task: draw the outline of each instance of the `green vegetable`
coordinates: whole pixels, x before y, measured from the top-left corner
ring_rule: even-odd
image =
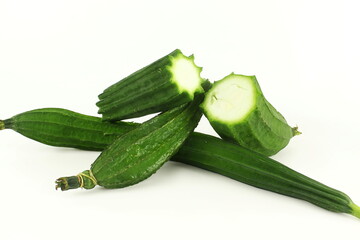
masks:
[[[304,200],[330,211],[350,214],[356,217],[360,218],[360,207],[354,204],[350,198],[345,194],[339,191],[329,187],[293,170],[270,158],[242,147],[208,135],[198,133],[194,133],[188,139],[178,153],[171,159],[173,160],[188,164],[223,175],[247,184],[277,193]]]
[[[99,108],[99,113],[103,115],[103,120],[108,120],[112,121],[138,117],[153,113],[165,111],[193,100],[195,95],[204,91],[201,85],[204,81],[200,76],[201,69],[195,65],[193,56],[187,57],[182,54],[180,50],[176,50],[171,53],[149,65],[141,69],[118,82],[106,89],[103,93],[99,95],[100,101],[96,104]]]
[[[360,208],[354,204],[347,195],[324,185],[297,172],[272,159],[239,146],[211,136],[199,133],[192,133],[177,153],[171,160],[188,164],[223,175],[244,183],[260,188],[281,194],[304,200],[331,211],[348,213],[360,218]],[[69,142],[70,147],[78,148],[78,145],[74,138],[78,138],[90,145],[89,149],[95,149],[105,145],[109,145],[118,137],[124,135],[122,129],[124,126],[135,129],[139,124],[124,125],[120,122],[114,124],[119,129],[114,134],[106,135],[107,129],[108,128],[104,127],[103,133],[94,138],[88,132],[92,133],[91,126],[93,119],[97,119],[100,123],[101,119],[93,117],[83,118],[81,114],[69,115],[60,116],[63,122],[72,122],[71,128],[77,133],[73,136],[60,134],[65,142]],[[48,119],[54,119],[59,117],[57,111],[63,112],[63,109],[52,109],[52,111],[45,111],[41,114],[36,115],[36,124],[40,125],[44,125],[43,135],[39,136],[47,136],[46,141],[39,139],[36,131],[29,131],[27,137],[34,139],[46,144],[49,140],[55,147],[58,142],[57,131],[52,131],[52,128],[57,128],[56,124],[49,123]],[[85,176],[68,178],[69,185],[74,186],[79,186],[79,180],[83,182],[83,187],[93,185],[93,181],[90,178],[90,172],[85,172]],[[29,111],[18,115],[23,115],[24,120],[17,123],[19,125],[18,132],[22,129],[21,125],[27,122],[25,118],[34,116],[26,115],[34,111]],[[83,121],[90,121],[83,124],[89,127],[84,128],[76,124]],[[103,126],[107,127],[107,122],[102,122]],[[78,117],[81,118],[81,121],[73,120]],[[0,129],[4,122],[0,121]],[[96,130],[102,132],[100,127]],[[103,144],[98,146],[99,141]],[[58,146],[63,146],[61,142]],[[34,110],[40,112],[43,110]]]
[[[186,104],[163,113],[153,118],[131,131],[121,136],[105,149],[92,165],[90,170],[87,170],[76,176],[59,178],[57,181],[57,188],[64,190],[72,189],[82,187],[86,189],[90,189],[98,185],[108,188],[120,188],[132,185],[144,180],[149,177],[154,173],[168,160],[175,154],[189,135],[197,125],[202,115],[199,105],[202,100],[202,96],[197,96],[193,102]]]
[[[38,109],[22,113],[4,121],[0,121],[0,130],[4,128],[14,130],[27,137],[49,145],[63,147],[70,147],[87,150],[102,150],[119,136],[135,128],[139,124],[124,122],[113,123],[103,122],[100,118],[84,115],[67,110],[58,108],[45,108],[43,109]]]
[[[214,83],[212,88],[207,93],[204,102],[202,106],[204,113],[215,130],[223,139],[230,141],[262,154],[269,156],[273,155],[285,147],[293,136],[299,134],[296,128],[291,128],[287,123],[285,119],[265,98],[257,81],[255,76],[249,76],[232,74]]]

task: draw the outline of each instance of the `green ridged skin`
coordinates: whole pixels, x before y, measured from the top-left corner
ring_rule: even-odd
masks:
[[[144,116],[153,113],[165,111],[193,100],[195,95],[205,92],[201,86],[204,80],[200,76],[201,69],[195,65],[193,56],[187,57],[182,54],[178,49],[147,66],[137,71],[106,89],[99,97],[100,101],[96,104],[99,108],[98,114],[102,114],[103,120],[112,121]],[[186,84],[179,84],[185,80]]]
[[[60,147],[71,147],[86,150],[102,150],[112,142],[120,135],[134,129],[137,125],[136,123],[124,122],[112,123],[102,122],[100,118],[85,115],[64,109],[56,108],[44,108],[25,112],[17,115],[9,119],[0,122],[0,131],[2,125],[4,129],[11,129],[27,137],[45,144]]]
[[[350,198],[343,193],[326,186],[295,171],[263,155],[256,153],[245,148],[205,134],[197,133],[192,133],[171,160],[180,162],[198,167],[202,169],[214,172],[253,186],[277,193],[304,200],[331,211],[348,213],[360,218],[360,210],[358,206],[351,202]],[[63,141],[68,142],[68,147],[79,148],[77,142],[81,140],[87,142],[89,150],[103,150],[116,139],[125,134],[123,127],[134,129],[141,124],[134,123],[129,125],[119,122],[114,125],[119,129],[108,136],[107,133],[107,123],[98,118],[78,114],[68,115],[59,116],[65,122],[73,122],[72,128],[76,129],[77,134],[72,136],[67,134],[61,134]],[[40,125],[44,124],[48,126],[43,130],[46,137],[46,141],[40,139],[36,131],[29,131],[27,137],[44,143],[51,142],[53,146],[63,147],[62,142],[57,141],[58,137],[54,133],[51,128],[57,128],[56,124],[47,125],[49,119],[59,118],[58,111],[63,112],[65,109],[53,109],[49,112],[47,111],[42,114],[36,115],[36,122]],[[64,181],[62,187],[65,189],[74,189],[80,187],[79,176],[73,176]],[[91,129],[80,127],[76,123],[85,121],[83,124],[91,127],[95,118],[101,124],[97,126],[96,131],[103,131],[96,140],[94,140]],[[94,187],[94,183],[90,179],[85,177],[83,187],[88,188]],[[33,118],[35,116],[23,115],[25,119],[17,123],[20,127],[23,124],[28,116]],[[90,171],[83,171],[84,176],[90,176]],[[74,142],[74,137],[80,139]],[[28,112],[39,111],[43,111],[41,109]],[[0,121],[0,126],[2,126],[3,121]],[[77,121],[72,118],[79,118]],[[99,142],[104,143],[99,146]]]
[[[193,131],[200,119],[202,114],[199,105],[203,97],[198,95],[193,102],[186,104],[163,113],[153,118],[131,131],[121,136],[105,149],[92,165],[90,171],[81,173],[84,176],[78,175],[79,183],[75,184],[69,184],[69,179],[75,179],[74,176],[61,178],[57,179],[57,187],[66,190],[81,187],[90,189],[98,185],[107,188],[121,188],[133,185],[144,180],[149,177],[154,173],[168,160],[176,153],[186,139]],[[84,181],[84,185],[80,183]]]
[[[188,139],[176,155],[172,159],[172,160],[191,165],[220,174],[255,187],[263,189],[309,202],[330,211],[350,214],[360,218],[360,208],[352,202],[350,198],[345,194],[339,191],[329,187],[306,176],[293,170],[278,162],[266,156],[254,152],[236,144],[230,143],[215,137],[199,133],[193,133]]]
[[[267,101],[262,92],[255,76],[251,76],[237,75],[232,73],[221,80],[215,82],[212,87],[207,93],[202,108],[205,114],[215,131],[224,139],[228,141],[233,142],[259,153],[269,156],[274,155],[286,146],[292,137],[300,133],[297,128],[293,128],[288,125],[284,117]],[[239,99],[234,101],[235,97]]]

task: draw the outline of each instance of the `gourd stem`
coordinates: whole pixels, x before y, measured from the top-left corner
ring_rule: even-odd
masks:
[[[5,125],[3,120],[0,120],[0,130],[1,130],[5,129]]]
[[[62,177],[56,180],[56,189],[60,189],[59,188],[63,191],[80,188],[90,189],[94,188],[97,184],[97,181],[95,177],[92,173],[91,170],[86,170],[76,176],[64,177]]]
[[[55,183],[56,183],[56,190],[60,188],[63,192],[64,191],[71,189],[76,189],[80,187],[80,183],[78,177],[76,176],[72,176],[70,177],[64,177],[57,179]]]
[[[357,205],[351,202],[349,205],[352,209],[353,211],[351,214],[356,217],[359,218],[360,218],[360,207]]]
[[[298,127],[297,126],[292,128],[293,134],[293,136],[301,135],[303,133],[299,131],[298,132]]]

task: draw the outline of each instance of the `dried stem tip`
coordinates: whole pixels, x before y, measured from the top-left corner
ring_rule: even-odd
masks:
[[[293,134],[293,136],[301,135],[303,133],[299,131],[298,132],[298,127],[297,126],[292,128]]]
[[[92,173],[91,170],[86,170],[76,176],[64,177],[62,177],[56,180],[56,189],[60,189],[59,188],[63,191],[80,188],[90,189],[94,188],[97,184],[97,181],[95,177]]]
[[[77,176],[73,176],[69,177],[64,177],[57,179],[55,183],[56,183],[56,190],[60,188],[63,192],[64,191],[71,189],[75,189],[80,187],[80,184]]]

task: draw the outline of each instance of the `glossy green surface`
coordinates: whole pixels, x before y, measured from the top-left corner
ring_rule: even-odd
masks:
[[[277,193],[304,200],[331,211],[348,213],[360,218],[360,210],[358,206],[351,202],[350,198],[345,194],[339,191],[324,185],[291,169],[280,163],[270,158],[252,151],[240,146],[230,143],[215,137],[199,133],[192,133],[171,160],[180,162],[198,167],[202,169],[214,172],[253,186]],[[105,134],[107,127],[107,123],[101,122],[100,118],[91,117],[80,114],[64,115],[60,119],[69,118],[67,119],[78,118],[82,121],[90,121],[84,124],[91,127],[95,118],[98,122],[105,127],[98,131],[104,130],[104,134],[96,135],[102,138],[95,141],[87,128],[78,128],[76,124],[71,127],[76,128],[77,134],[72,137],[69,135],[61,134],[61,138],[70,145],[69,147],[79,148],[77,142],[81,140],[87,142],[88,148],[93,150],[102,146],[103,148],[97,150],[103,150],[117,138],[123,135],[122,130],[125,126],[134,129],[141,124],[124,125],[120,122],[116,124],[118,130],[110,135]],[[59,118],[58,111],[63,112],[63,109],[52,109],[52,111],[36,110],[44,113],[37,115],[35,124],[48,126],[43,129],[46,140],[37,140],[43,143],[51,142],[55,146],[63,146],[62,142],[58,142],[57,131],[52,131],[50,127],[57,127],[57,124],[48,124],[48,119]],[[78,176],[68,177],[68,186],[63,186],[64,190],[72,188],[78,188],[80,185]],[[84,187],[89,189],[94,187],[94,183],[88,178],[84,178]],[[34,139],[39,137],[35,130],[27,134],[30,138]],[[19,120],[18,125],[26,123],[25,118],[23,122]],[[75,137],[80,139],[76,141],[72,140]],[[71,120],[77,124],[78,121]],[[89,175],[88,171],[83,172]],[[102,145],[97,144],[102,141]],[[24,118],[28,116],[24,114]],[[156,163],[155,167],[159,167]]]
[[[70,147],[87,150],[102,150],[119,136],[133,129],[139,124],[124,122],[112,123],[102,122],[100,118],[85,115],[64,109],[56,108],[43,108],[24,112],[4,121],[3,120],[5,129],[11,129],[29,138],[49,145],[63,147]]]
[[[359,209],[350,199],[347,195],[337,190],[327,186],[291,169],[280,163],[270,158],[252,151],[240,146],[225,141],[215,137],[199,133],[194,133],[188,139],[181,149],[172,159],[173,160],[188,164],[223,175],[244,183],[263,189],[284,195],[304,200],[328,210],[335,212],[347,213],[359,217]]]
[[[247,76],[231,74],[230,75],[214,83],[213,86],[206,94],[205,100],[202,106],[205,115],[208,119],[215,131],[224,139],[228,141],[233,142],[259,153],[270,156],[275,154],[285,147],[293,136],[299,133],[296,129],[289,126],[284,118],[265,98],[255,77],[256,76]],[[254,106],[248,114],[245,117],[238,120],[228,121],[219,117],[214,117],[209,109],[210,100],[207,98],[211,98],[214,91],[217,91],[217,87],[231,78],[235,78],[238,77],[248,77],[252,84],[251,91],[255,91],[255,98],[248,101],[255,101]],[[228,87],[236,87],[235,85],[231,85]]]
[[[91,166],[91,172],[100,186],[107,188],[120,188],[132,185],[144,180],[149,177],[154,173],[168,160],[177,152],[187,137],[191,134],[198,123],[202,114],[199,105],[202,99],[201,95],[191,102],[163,113],[153,118],[131,131],[121,136],[105,149]],[[60,178],[57,183],[62,190],[68,190],[62,186],[68,185],[67,178]],[[88,190],[96,184],[94,182],[93,186],[87,186]],[[69,185],[69,190],[74,187]]]
[[[96,103],[99,108],[98,114],[102,114],[103,120],[111,121],[120,120],[143,116],[149,114],[165,111],[188,102],[192,101],[195,95],[203,92],[201,85],[203,81],[200,76],[201,69],[194,64],[193,67],[198,73],[198,87],[192,91],[188,91],[180,88],[174,80],[174,74],[170,68],[172,65],[172,60],[181,57],[193,64],[193,57],[185,57],[178,49],[147,66],[130,75],[106,89],[99,96],[100,101]]]

